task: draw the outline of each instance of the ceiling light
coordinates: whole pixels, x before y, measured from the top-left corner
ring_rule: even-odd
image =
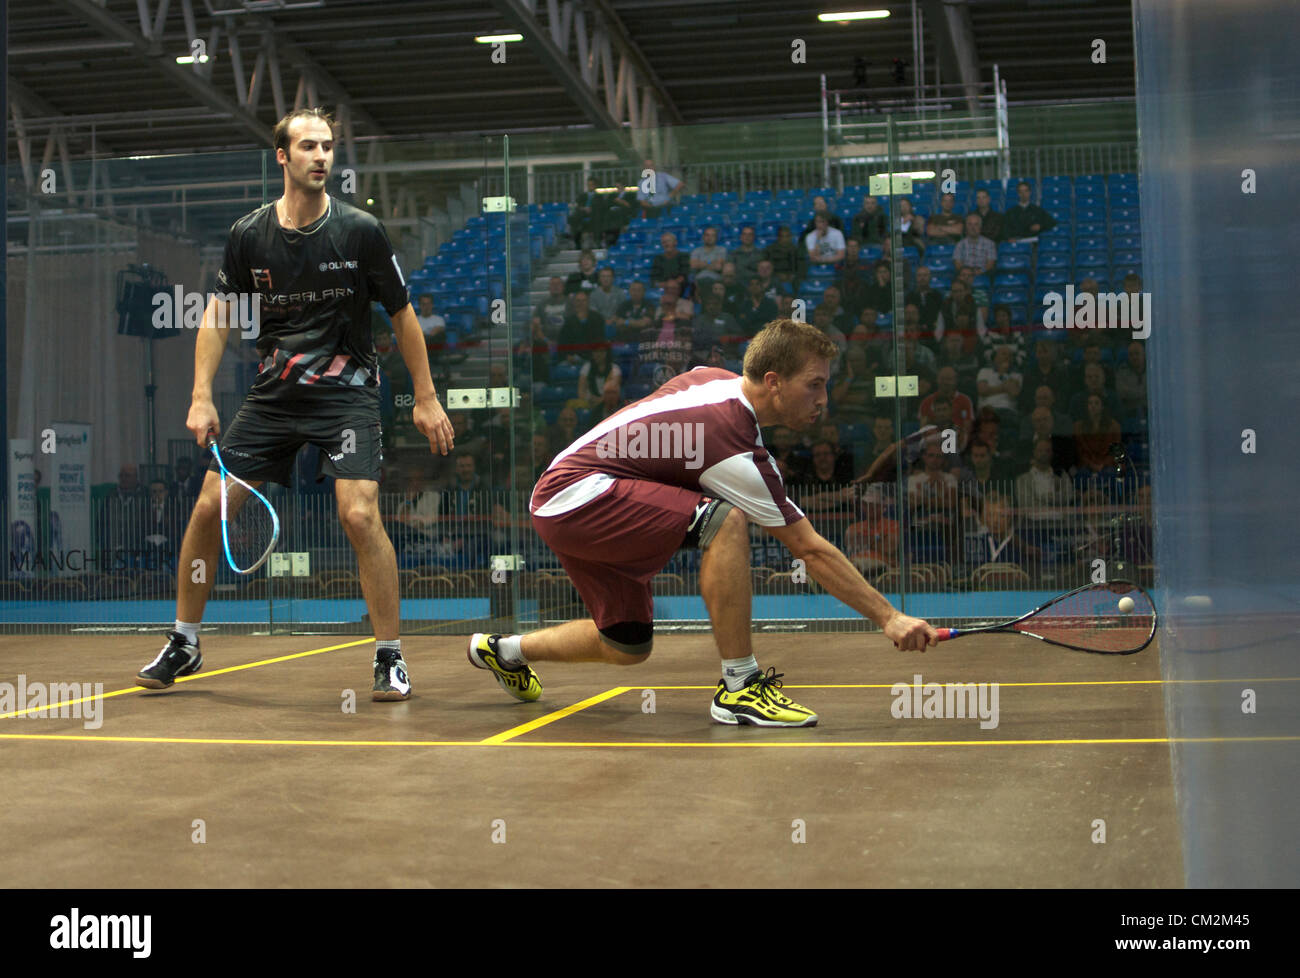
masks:
[[[878,9],[874,10],[865,10],[824,13],[818,15],[818,20],[822,22],[845,23],[853,21],[886,18],[890,16],[890,11],[885,9]]]

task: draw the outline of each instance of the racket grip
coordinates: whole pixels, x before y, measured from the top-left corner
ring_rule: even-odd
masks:
[[[935,630],[936,632],[937,641],[943,641],[958,637],[961,633],[959,630],[950,628],[939,628]]]

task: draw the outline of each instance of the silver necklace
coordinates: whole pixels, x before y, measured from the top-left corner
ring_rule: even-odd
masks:
[[[280,225],[282,230],[291,231],[303,236],[310,236],[320,230],[328,220],[332,212],[332,198],[327,194],[327,209],[324,215],[318,219],[317,227],[310,231],[304,231],[300,228],[293,226],[286,227],[282,221]],[[285,214],[286,219],[289,216],[286,207]]]

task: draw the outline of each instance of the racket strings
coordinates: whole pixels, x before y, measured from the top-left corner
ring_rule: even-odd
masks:
[[[265,505],[254,497],[246,501],[240,508],[234,519],[229,521],[229,541],[232,559],[242,568],[250,568],[260,560],[272,543],[273,529],[271,516]]]
[[[1155,628],[1155,608],[1146,592],[1135,586],[1120,582],[1100,584],[1062,596],[1040,610],[1033,616],[1013,626],[1016,630],[1031,633],[1061,644],[1090,651],[1122,653],[1140,649],[1149,642]],[[1133,602],[1132,610],[1124,613],[1118,604],[1125,597]]]

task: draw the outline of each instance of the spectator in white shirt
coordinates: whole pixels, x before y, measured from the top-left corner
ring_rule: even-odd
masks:
[[[846,249],[846,243],[842,232],[830,227],[825,216],[819,213],[815,219],[815,230],[809,233],[804,241],[812,264],[835,265],[844,260]]]
[[[1022,375],[1012,370],[1012,347],[1003,345],[997,348],[994,353],[993,364],[980,370],[977,376],[977,388],[979,396],[977,408],[982,411],[986,407],[990,407],[1000,415],[1011,415],[1014,421],[1015,405],[1022,385]]]
[[[417,320],[425,337],[426,345],[442,342],[445,336],[446,325],[445,319],[434,312],[433,297],[427,293],[421,293],[418,298],[418,307]]]
[[[1050,437],[1040,437],[1034,441],[1031,468],[1016,479],[1015,490],[1017,504],[1022,507],[1056,506],[1065,505],[1072,501],[1074,493],[1073,480],[1065,472],[1056,472],[1053,468],[1053,444]]]

